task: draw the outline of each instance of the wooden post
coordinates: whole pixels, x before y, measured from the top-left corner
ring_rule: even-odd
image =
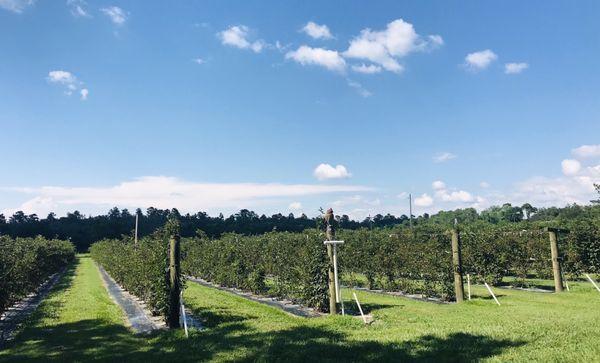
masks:
[[[563,285],[561,269],[559,257],[559,253],[557,239],[557,233],[562,230],[547,227],[546,230],[549,234],[550,245],[551,249],[551,254],[553,274],[554,278],[555,292],[563,292]]]
[[[335,279],[335,275],[333,267],[334,260],[333,249],[332,244],[327,244],[327,251],[330,261],[328,269],[329,302],[329,306],[330,314],[333,315],[337,314],[336,292]],[[329,241],[335,240],[334,239],[335,232],[333,227],[334,217],[333,211],[330,207],[325,214],[324,218],[326,225],[326,239]]]
[[[179,328],[180,298],[180,246],[179,223],[176,221],[168,221],[167,231],[169,235],[169,286],[170,290],[169,295],[169,312],[167,322],[170,329]]]
[[[464,291],[462,273],[462,263],[461,254],[460,237],[459,233],[458,228],[453,228],[451,241],[453,266],[454,274],[454,281],[456,300],[457,303],[463,302],[464,298]]]

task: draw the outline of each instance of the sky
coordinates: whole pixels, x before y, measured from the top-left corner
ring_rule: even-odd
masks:
[[[493,205],[530,203],[537,207],[587,203],[595,197],[593,183],[600,181],[600,1],[314,1],[184,1],[0,0],[0,212],[8,216],[19,210],[45,217],[50,211],[62,215],[75,209],[89,216],[105,213],[111,208],[177,208],[182,212],[233,213],[244,207],[265,214],[282,213],[317,215],[320,206],[359,219],[379,213],[408,214],[408,194],[413,196],[414,214],[469,207],[481,210]]]

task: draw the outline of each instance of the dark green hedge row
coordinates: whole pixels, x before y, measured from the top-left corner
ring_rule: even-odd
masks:
[[[106,270],[115,281],[132,294],[143,300],[152,310],[154,314],[167,318],[169,307],[168,248],[168,239],[169,233],[162,230],[155,232],[152,236],[141,238],[136,246],[132,238],[128,237],[121,240],[104,240],[93,244],[90,249],[91,257]]]
[[[481,223],[461,228],[461,235],[464,271],[472,273],[494,283],[501,281],[504,276],[515,276],[518,282],[522,282],[528,277],[551,278],[552,270],[549,236],[542,225],[497,226]],[[569,233],[559,233],[558,241],[562,270],[567,277],[572,277],[580,275],[584,272],[590,272],[595,273],[600,271],[600,223],[592,220],[582,220],[561,227],[569,230]]]
[[[364,275],[367,280],[367,287],[373,289],[398,290],[412,294],[422,294],[449,300],[454,298],[450,234],[438,227],[428,226],[420,226],[413,229],[404,228],[400,229],[378,229],[372,230],[364,229],[353,231],[346,230],[338,232],[338,238],[346,242],[340,249],[341,270],[347,273],[356,273]]]
[[[75,249],[71,242],[60,240],[48,240],[42,237],[12,239],[5,236],[0,236],[0,314],[11,304],[32,292],[52,274],[59,271],[75,258]]]
[[[323,244],[324,234],[316,230],[308,230],[303,233],[276,232],[268,233],[258,236],[245,236],[234,234],[227,234],[218,239],[210,239],[204,236],[182,240],[182,252],[183,256],[182,267],[183,273],[201,278],[222,285],[288,299],[326,312],[328,308],[328,293],[327,278],[328,258]]]

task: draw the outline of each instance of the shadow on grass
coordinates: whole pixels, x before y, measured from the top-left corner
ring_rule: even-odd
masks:
[[[28,362],[69,361],[193,361],[215,360],[242,361],[284,361],[288,362],[319,361],[365,361],[470,362],[497,355],[507,348],[521,346],[524,342],[494,339],[490,337],[463,333],[457,333],[444,337],[426,335],[414,340],[395,343],[382,343],[375,341],[361,341],[349,340],[344,333],[323,328],[302,326],[271,332],[259,332],[243,322],[243,316],[204,331],[192,331],[189,340],[179,331],[160,332],[149,336],[134,335],[123,326],[107,324],[101,320],[87,320],[55,326],[52,331],[30,330],[20,340],[20,344],[9,351],[10,355],[0,355],[0,361]]]

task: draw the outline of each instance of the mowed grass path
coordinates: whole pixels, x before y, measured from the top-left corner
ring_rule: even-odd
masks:
[[[112,302],[105,291],[94,262],[86,256],[80,256],[77,263],[35,313],[28,326],[6,350],[0,352],[0,361],[147,361],[336,361],[470,361],[538,361],[542,362],[600,361],[600,294],[586,282],[570,283],[572,292],[559,295],[495,289],[503,306],[496,306],[483,287],[474,287],[475,299],[464,304],[439,305],[365,292],[357,292],[364,309],[372,313],[376,322],[366,327],[358,318],[341,316],[306,319],[294,317],[275,309],[217,290],[189,283],[185,292],[186,303],[196,314],[204,319],[208,329],[192,332],[188,340],[181,331],[155,333],[151,336],[136,336],[125,326],[122,313]],[[352,306],[350,290],[344,290],[346,307]]]

